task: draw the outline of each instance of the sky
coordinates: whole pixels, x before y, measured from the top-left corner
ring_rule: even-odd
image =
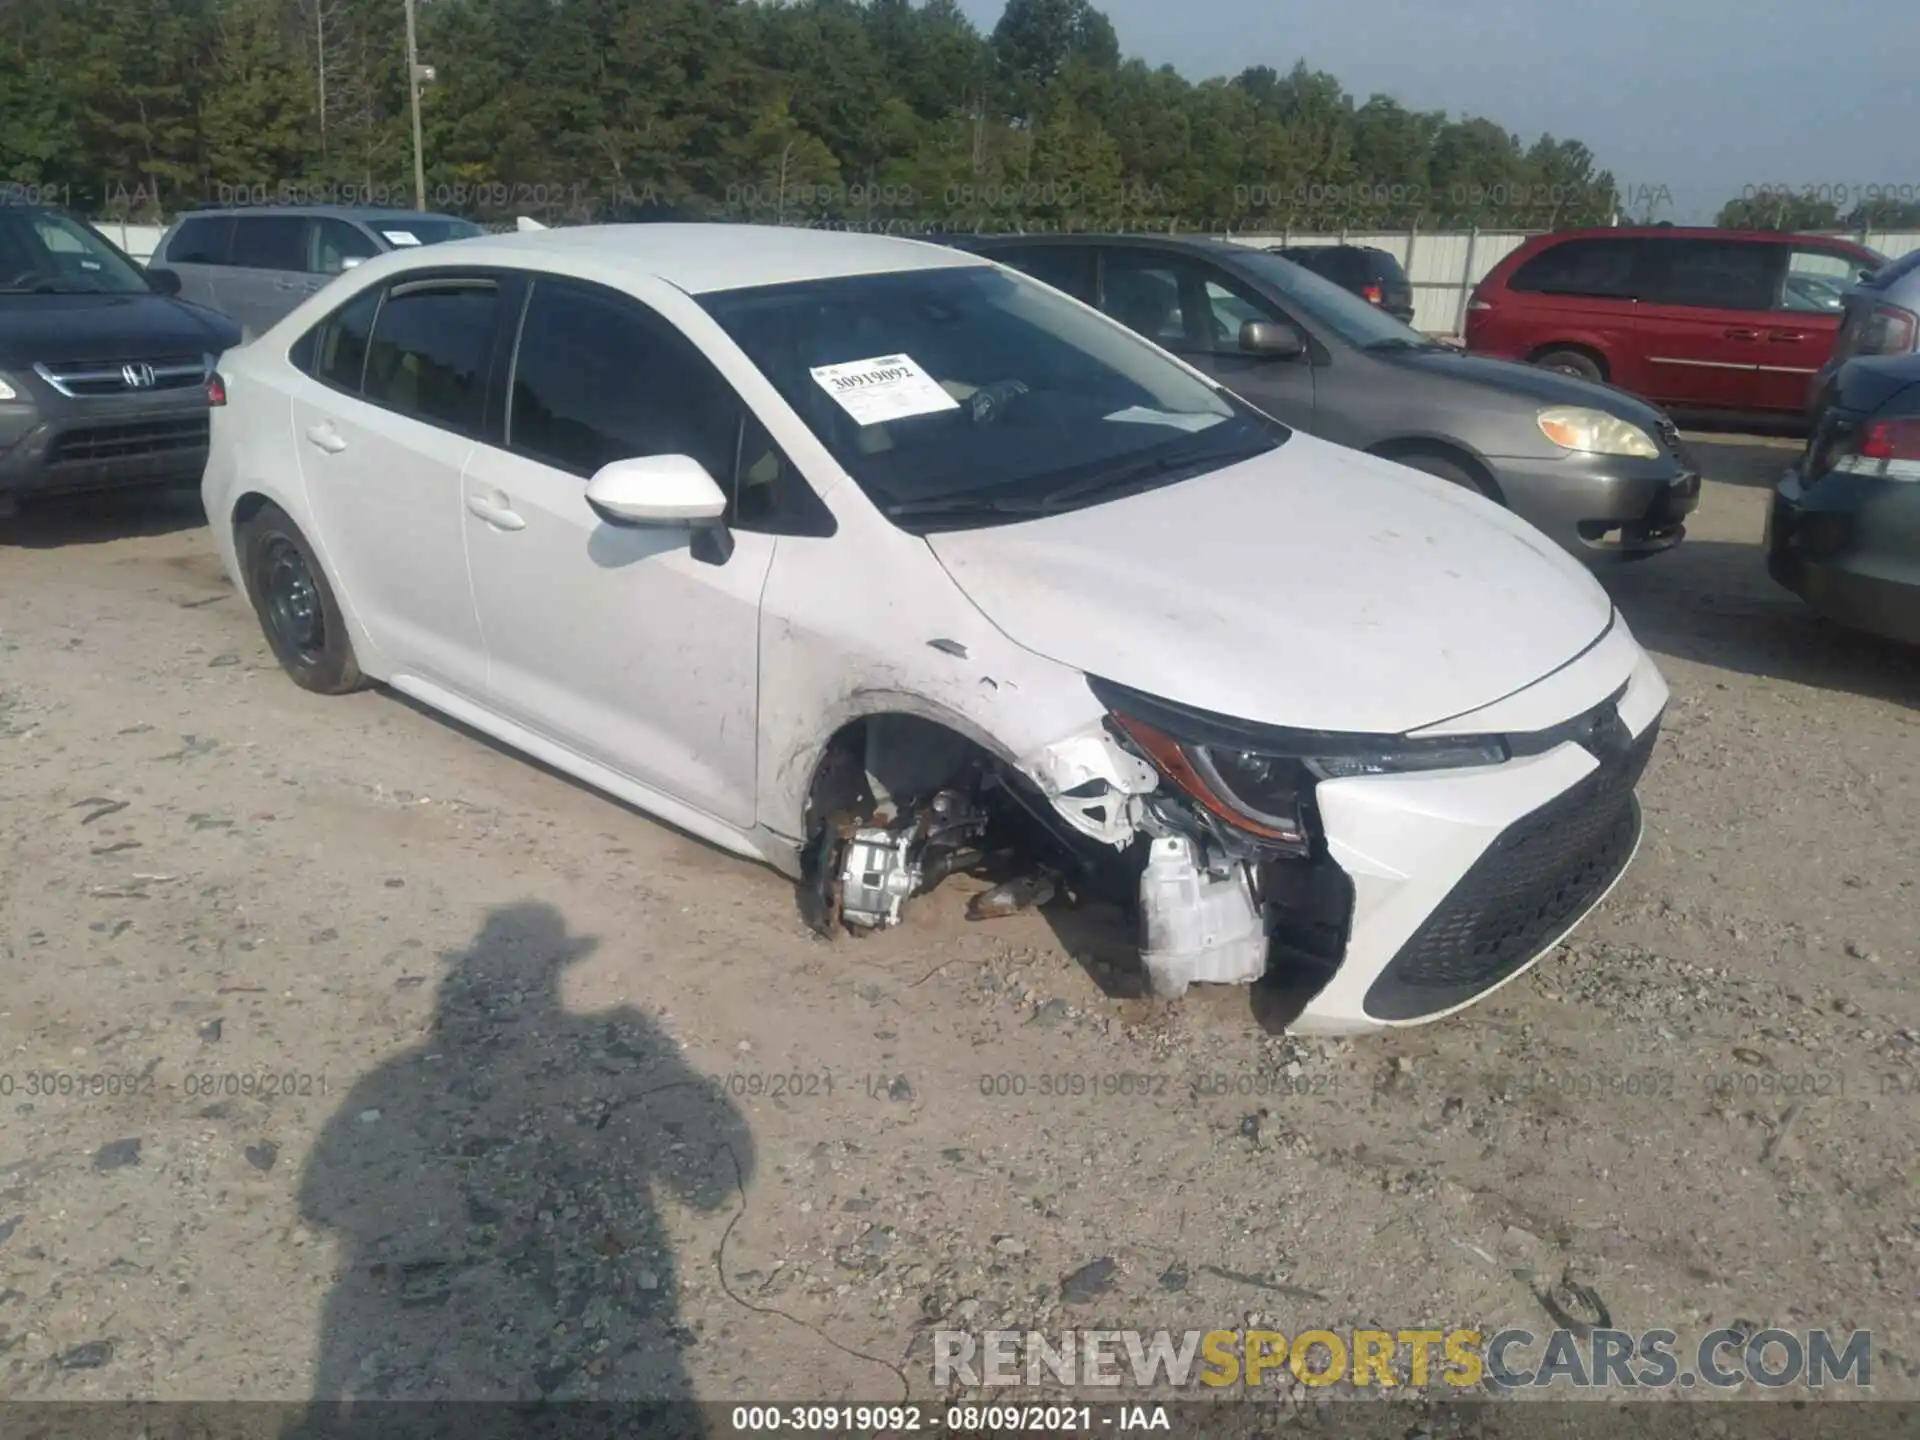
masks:
[[[1710,221],[1720,205],[1750,186],[1826,187],[1846,212],[1863,186],[1899,187],[1902,198],[1920,199],[1920,3],[1911,0],[1323,0],[1093,0],[1115,25],[1123,53],[1201,79],[1264,63],[1284,73],[1298,60],[1335,76],[1358,102],[1379,91],[1413,109],[1482,115],[1530,142],[1543,132],[1584,141],[1629,195],[1671,196],[1654,217],[1682,223]],[[1004,8],[1004,0],[959,0],[975,23],[989,33]]]

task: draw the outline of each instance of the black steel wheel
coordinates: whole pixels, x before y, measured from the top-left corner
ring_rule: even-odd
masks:
[[[288,516],[275,505],[264,505],[239,528],[237,540],[250,599],[277,660],[296,683],[316,693],[341,694],[360,688],[365,682],[356,662],[343,616],[310,545]]]

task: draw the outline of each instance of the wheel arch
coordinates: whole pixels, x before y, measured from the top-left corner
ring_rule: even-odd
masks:
[[[1415,457],[1429,457],[1456,465],[1472,476],[1485,496],[1504,506],[1509,504],[1489,464],[1476,452],[1461,442],[1447,437],[1424,435],[1409,435],[1389,438],[1369,446],[1367,452],[1379,458],[1402,462]]]

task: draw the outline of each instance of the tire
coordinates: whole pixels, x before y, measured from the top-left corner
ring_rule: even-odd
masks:
[[[239,527],[236,539],[247,592],[271,649],[290,678],[301,687],[318,694],[339,695],[363,688],[367,682],[358,667],[344,617],[313,550],[292,520],[278,507],[268,503]]]
[[[1593,356],[1583,351],[1563,348],[1545,351],[1534,358],[1532,363],[1540,367],[1568,374],[1595,383],[1607,383],[1601,367]]]
[[[1449,459],[1435,455],[1415,453],[1403,456],[1390,456],[1399,463],[1491,499],[1480,478],[1463,465]]]

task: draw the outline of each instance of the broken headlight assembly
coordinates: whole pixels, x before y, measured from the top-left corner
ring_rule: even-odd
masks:
[[[1472,768],[1503,763],[1511,753],[1498,735],[1427,740],[1284,729],[1215,716],[1098,681],[1092,684],[1116,727],[1185,797],[1268,852],[1293,857],[1311,856],[1317,835],[1313,794],[1320,781],[1363,776]]]

